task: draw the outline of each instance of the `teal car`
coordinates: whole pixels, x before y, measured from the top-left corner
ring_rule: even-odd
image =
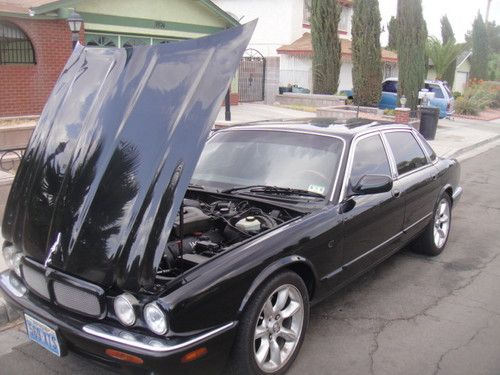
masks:
[[[430,105],[440,109],[440,118],[444,118],[453,114],[454,112],[454,98],[446,82],[435,80],[426,80],[424,88],[428,90],[429,92],[434,93],[434,97],[430,101]],[[398,78],[394,77],[385,79],[382,83],[382,93],[379,105],[379,109],[394,109],[398,106],[397,99]],[[345,90],[340,93],[351,99],[353,98],[353,90]]]
[[[454,113],[454,98],[446,82],[435,80],[425,80],[425,84],[424,88],[428,90],[429,92],[434,93],[434,97],[430,101],[430,105],[440,109],[440,113],[439,117],[442,118],[448,117]],[[397,92],[398,78],[387,78],[382,83],[382,93],[379,105],[379,109],[394,109],[398,106],[397,99]]]

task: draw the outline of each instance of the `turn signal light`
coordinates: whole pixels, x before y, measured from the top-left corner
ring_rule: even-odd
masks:
[[[194,361],[204,356],[208,353],[208,351],[206,347],[201,347],[184,355],[181,359],[181,363],[186,363]]]
[[[113,349],[109,348],[105,350],[105,354],[111,357],[122,361],[129,362],[135,364],[139,364],[139,365],[144,363],[143,359],[139,357],[123,352]]]

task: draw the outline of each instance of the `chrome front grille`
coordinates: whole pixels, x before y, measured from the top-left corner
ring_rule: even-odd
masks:
[[[78,313],[94,317],[101,317],[105,314],[104,292],[101,288],[95,285],[51,269],[47,273],[42,265],[36,262],[29,260],[24,260],[22,266],[22,276],[28,289],[44,299],[52,302],[58,306],[72,311]]]
[[[26,283],[28,288],[35,292],[37,294],[47,300],[50,300],[50,296],[47,279],[43,273],[33,268],[29,267],[23,266],[23,278]]]
[[[54,297],[58,305],[59,305],[77,312],[82,312],[88,315],[99,317],[101,314],[101,305],[97,296],[84,290],[55,280],[52,285],[54,293]]]

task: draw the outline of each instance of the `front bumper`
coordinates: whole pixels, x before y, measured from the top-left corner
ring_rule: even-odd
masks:
[[[458,186],[454,191],[452,195],[452,200],[454,204],[460,200],[462,196],[463,192],[463,191],[462,187]]]
[[[90,319],[74,315],[59,309],[31,294],[26,289],[19,278],[9,271],[0,273],[0,289],[8,300],[16,307],[56,327],[65,348],[87,358],[116,369],[124,369],[133,368],[134,373],[179,374],[205,374],[220,373],[225,365],[235,335],[236,321],[188,337],[172,338],[163,338],[135,332],[126,329]],[[143,359],[144,363],[140,366],[121,361],[110,357],[105,354],[105,349],[113,349],[125,352]],[[203,346],[209,351],[205,356],[195,361],[187,363],[182,363],[181,358],[187,353]]]

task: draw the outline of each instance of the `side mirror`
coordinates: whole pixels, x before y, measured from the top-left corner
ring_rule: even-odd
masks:
[[[393,185],[393,181],[391,177],[386,175],[364,175],[352,189],[352,195],[360,195],[375,194],[380,193],[387,192],[391,190]]]

